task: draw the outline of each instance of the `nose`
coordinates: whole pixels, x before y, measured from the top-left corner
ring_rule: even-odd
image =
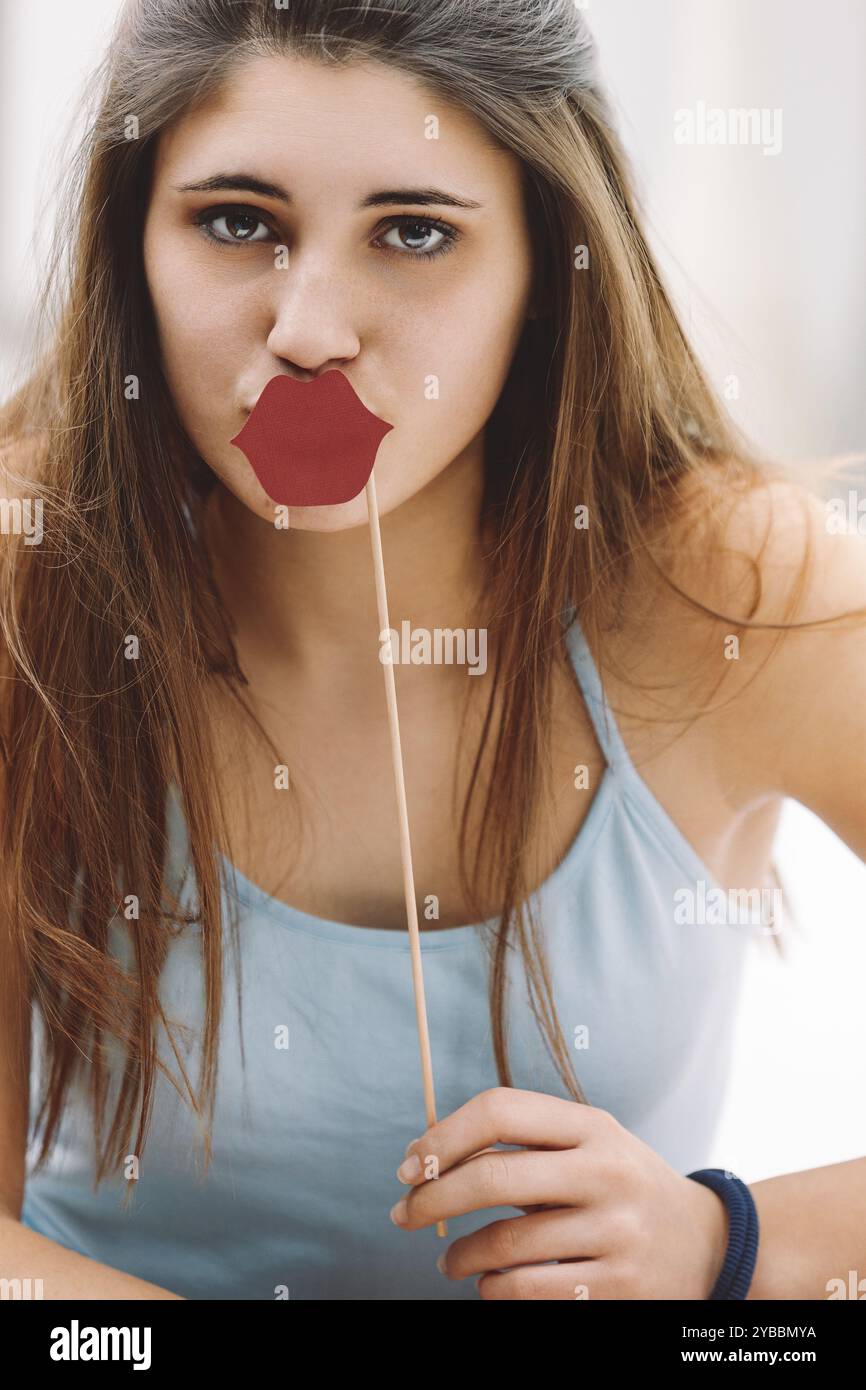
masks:
[[[269,304],[272,323],[267,340],[267,348],[275,356],[290,362],[303,370],[315,372],[328,362],[352,360],[360,350],[358,319],[360,309],[357,283],[353,285],[348,272],[337,267],[333,258],[311,252],[290,254],[286,268],[273,270],[274,283]]]

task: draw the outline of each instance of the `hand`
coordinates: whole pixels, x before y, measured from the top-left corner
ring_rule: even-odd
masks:
[[[448,1245],[439,1266],[450,1280],[480,1274],[479,1292],[482,1299],[707,1299],[722,1267],[727,1246],[727,1215],[721,1199],[708,1188],[678,1173],[605,1110],[541,1093],[501,1087],[482,1092],[413,1141],[406,1153],[419,1159],[414,1176],[401,1165],[398,1175],[412,1188],[391,1214],[400,1226],[411,1231],[457,1215],[504,1205],[519,1207],[525,1215],[496,1221]],[[515,1150],[493,1149],[497,1143],[526,1146]],[[405,1220],[398,1220],[398,1208],[405,1206]]]

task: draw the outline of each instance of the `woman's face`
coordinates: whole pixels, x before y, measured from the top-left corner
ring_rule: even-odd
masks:
[[[274,507],[244,455],[232,442],[269,379],[281,373],[305,382],[338,367],[367,408],[393,425],[376,454],[378,508],[383,515],[417,492],[466,450],[479,449],[483,428],[501,392],[530,304],[533,260],[517,159],[496,149],[474,119],[445,104],[413,78],[377,63],[336,69],[291,56],[256,57],[237,69],[222,93],[161,134],[144,234],[145,271],[158,327],[164,370],[182,423],[197,450],[232,493],[254,513],[273,523]],[[291,510],[291,527],[332,531],[367,523],[364,491],[345,504]],[[206,181],[204,192],[183,189]],[[479,206],[451,206],[449,198]]]

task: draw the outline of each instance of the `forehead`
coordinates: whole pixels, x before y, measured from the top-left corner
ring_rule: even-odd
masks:
[[[155,173],[194,179],[212,172],[212,167],[249,167],[253,154],[258,166],[272,174],[280,172],[298,189],[364,194],[372,184],[392,186],[423,174],[424,183],[441,183],[480,201],[513,198],[520,186],[520,162],[511,152],[501,148],[483,124],[412,75],[373,60],[337,66],[291,55],[258,55],[239,62],[219,90],[160,135]]]

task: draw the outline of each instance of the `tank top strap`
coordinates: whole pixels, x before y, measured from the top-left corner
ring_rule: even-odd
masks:
[[[633,766],[605,694],[600,676],[574,607],[570,607],[563,615],[563,622],[567,629],[565,638],[577,680],[586,704],[588,714],[606,762],[614,774],[625,773]]]

